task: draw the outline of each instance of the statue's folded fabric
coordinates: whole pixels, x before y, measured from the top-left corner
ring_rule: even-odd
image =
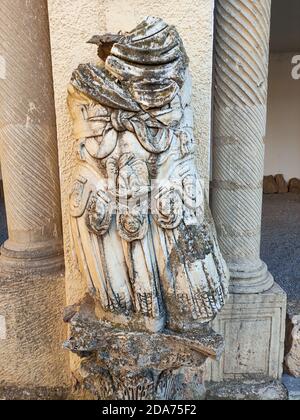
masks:
[[[106,60],[98,65],[81,65],[73,74],[69,90],[69,105],[74,124],[74,134],[77,139],[79,160],[74,176],[74,185],[70,200],[71,210],[71,225],[76,252],[83,276],[88,282],[90,292],[98,302],[100,319],[135,330],[161,331],[167,328],[179,331],[192,330],[212,320],[225,304],[229,277],[226,265],[221,255],[206,198],[204,186],[197,172],[194,159],[195,142],[193,132],[193,114],[191,106],[191,81],[188,69],[188,59],[181,39],[175,28],[156,18],[146,18],[136,29],[129,33],[93,37],[99,48],[98,55]]]

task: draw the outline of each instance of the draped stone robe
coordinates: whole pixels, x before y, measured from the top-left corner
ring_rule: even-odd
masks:
[[[74,125],[74,135],[78,143],[78,163],[74,176],[74,184],[70,199],[70,220],[74,245],[80,268],[92,294],[98,303],[101,319],[131,328],[159,331],[166,327],[179,331],[194,329],[212,320],[224,305],[227,294],[228,272],[220,252],[202,184],[196,170],[194,159],[195,142],[193,134],[193,114],[191,106],[191,85],[186,54],[177,31],[159,19],[148,18],[132,32],[118,39],[105,63],[95,66],[90,64],[82,65],[74,72],[70,86],[68,102]],[[149,52],[149,41],[152,47]]]

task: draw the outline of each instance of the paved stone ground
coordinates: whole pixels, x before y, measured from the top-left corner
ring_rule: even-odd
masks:
[[[264,195],[262,234],[262,258],[268,265],[270,271],[274,276],[277,283],[287,292],[289,300],[300,300],[300,194],[275,194],[273,195]]]
[[[7,238],[6,219],[5,215],[5,211],[3,199],[0,198],[0,246]]]

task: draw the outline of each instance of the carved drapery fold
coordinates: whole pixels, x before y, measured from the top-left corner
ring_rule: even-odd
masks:
[[[166,324],[178,329],[190,328],[193,323],[205,323],[214,318],[224,304],[227,293],[227,271],[219,250],[205,200],[203,189],[195,168],[194,157],[193,117],[191,107],[191,83],[188,71],[188,59],[180,37],[175,28],[164,23],[161,19],[148,18],[133,31],[117,36],[107,35],[92,38],[99,46],[98,55],[102,57],[105,44],[108,52],[106,60],[98,65],[81,65],[73,74],[69,88],[69,109],[74,122],[74,134],[77,138],[79,158],[71,200],[71,224],[74,242],[83,276],[87,279],[90,289],[100,303],[104,319],[129,324],[137,318],[138,329],[145,323],[147,330],[160,331]],[[169,53],[165,56],[157,53],[162,49]],[[111,39],[118,39],[111,44]]]

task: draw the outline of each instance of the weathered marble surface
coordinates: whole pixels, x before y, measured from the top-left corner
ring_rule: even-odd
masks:
[[[86,43],[94,34],[103,33],[110,31],[116,34],[121,30],[125,31],[133,28],[146,16],[159,15],[167,22],[175,25],[184,41],[187,52],[190,59],[190,68],[193,79],[193,107],[195,118],[195,137],[197,141],[196,154],[197,167],[209,186],[209,163],[211,120],[211,97],[213,30],[213,0],[196,2],[191,0],[184,2],[180,0],[172,0],[168,2],[141,0],[74,0],[70,1],[48,0],[49,16],[51,32],[52,55],[57,127],[59,147],[59,164],[61,171],[61,182],[65,256],[66,268],[66,290],[68,303],[73,304],[84,296],[85,292],[76,261],[73,257],[69,224],[69,201],[68,196],[72,183],[72,173],[76,160],[76,150],[73,146],[73,153],[69,153],[73,142],[71,123],[66,105],[66,86],[74,69],[81,63],[93,63],[97,60],[96,47]],[[72,365],[75,357],[71,357]]]
[[[191,82],[188,70],[188,59],[179,34],[174,27],[157,18],[147,18],[131,32],[115,35],[95,36],[90,42],[97,44],[100,63],[80,65],[73,74],[69,90],[68,104],[74,124],[74,135],[77,140],[78,163],[74,176],[74,185],[70,200],[70,216],[74,245],[80,268],[92,294],[99,304],[99,317],[113,323],[154,332],[160,331],[167,327],[179,331],[192,329],[199,324],[211,321],[223,307],[227,294],[228,272],[220,252],[202,184],[195,167],[194,157],[193,114],[191,106]]]
[[[181,39],[175,27],[167,24],[161,19],[148,17],[131,32],[94,36],[89,42],[98,45],[99,64],[82,64],[74,71],[68,90],[68,101],[78,155],[78,162],[74,175],[74,182],[70,197],[70,219],[74,248],[82,275],[86,282],[88,293],[87,301],[67,309],[65,320],[71,323],[72,336],[66,344],[67,348],[82,357],[77,379],[79,384],[96,398],[117,399],[178,399],[202,398],[204,388],[202,366],[207,358],[219,358],[223,348],[223,340],[206,326],[223,308],[228,292],[229,273],[218,246],[214,226],[207,203],[204,186],[197,172],[194,159],[195,147],[191,101],[192,88],[188,66],[189,61]]]

